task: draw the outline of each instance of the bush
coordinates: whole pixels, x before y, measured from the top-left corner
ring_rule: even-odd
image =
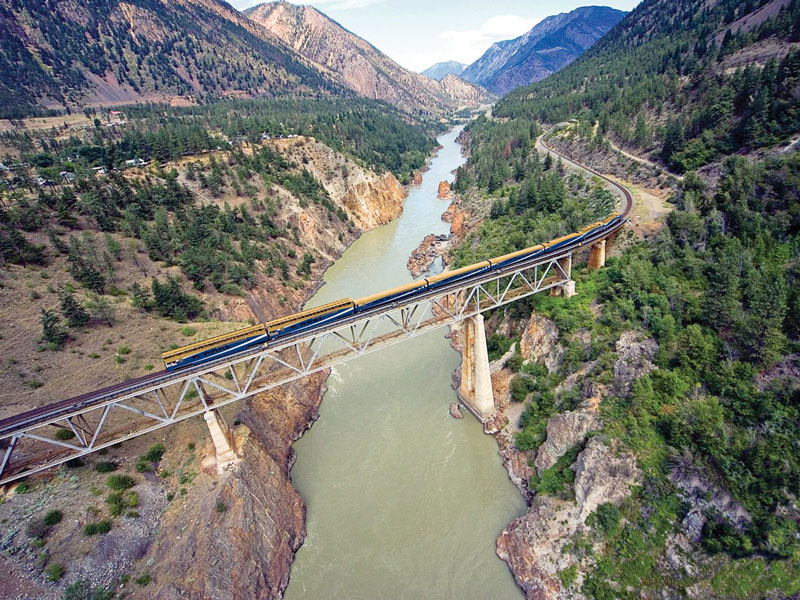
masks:
[[[157,443],[150,447],[147,452],[143,457],[147,460],[154,463],[160,461],[166,449],[164,445],[160,443]]]
[[[104,461],[95,464],[94,469],[99,473],[107,473],[115,471],[120,467],[116,462],[112,461]]]
[[[139,577],[134,580],[136,584],[137,584],[141,586],[145,586],[149,584],[152,580],[151,576],[149,574],[145,573]]]
[[[611,537],[619,531],[621,514],[619,508],[615,505],[611,503],[604,503],[597,508],[596,512],[589,516],[586,523],[597,528],[603,533],[605,537]]]
[[[136,466],[136,471],[139,473],[143,473],[152,472],[153,468],[150,462],[146,460],[145,456],[141,456],[137,461]]]
[[[48,581],[53,582],[57,581],[61,579],[64,571],[62,566],[55,563],[50,563],[45,570],[45,574]]]
[[[107,480],[108,487],[115,491],[122,491],[130,488],[137,484],[133,477],[126,475],[110,475]]]
[[[225,504],[220,501],[216,503],[216,511],[220,513],[225,512],[226,508],[227,508]]]
[[[74,438],[75,436],[74,432],[68,429],[58,429],[55,434],[55,439],[62,441],[66,441]]]
[[[26,532],[28,536],[33,539],[42,538],[45,536],[48,530],[48,526],[45,524],[43,519],[32,519],[28,524],[26,528]]]
[[[27,482],[23,482],[19,484],[18,484],[15,489],[15,494],[24,494],[30,491],[30,487],[28,483]]]
[[[49,512],[44,516],[43,522],[47,527],[51,527],[55,525],[61,521],[63,516],[61,511],[54,510]]]
[[[98,534],[105,534],[109,532],[112,528],[112,524],[110,520],[102,520],[102,521],[91,523],[86,524],[83,528],[83,533],[88,536],[92,536]]]
[[[66,587],[61,600],[111,600],[113,597],[113,592],[102,586],[92,588],[89,582],[85,580],[81,580]]]

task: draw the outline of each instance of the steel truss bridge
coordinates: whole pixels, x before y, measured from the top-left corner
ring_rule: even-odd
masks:
[[[43,407],[0,421],[0,485],[216,409],[434,330],[451,325],[478,314],[571,282],[572,254],[612,236],[624,225],[621,221],[617,228],[560,248],[552,253],[419,294],[413,298],[353,315],[335,323],[282,339],[269,346],[176,372],[164,371]],[[624,216],[630,211],[633,200],[626,188],[603,177],[622,195]]]

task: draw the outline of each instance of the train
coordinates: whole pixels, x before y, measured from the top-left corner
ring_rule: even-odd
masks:
[[[579,231],[535,246],[416,281],[355,300],[348,298],[342,299],[290,315],[164,352],[162,356],[166,369],[171,372],[196,366],[240,353],[259,346],[268,347],[270,343],[290,335],[332,325],[352,315],[412,299],[417,295],[505,268],[518,263],[549,254],[570,245],[580,247],[585,239],[593,240],[607,231],[616,228],[624,218],[623,214],[618,212],[601,221],[590,224]]]

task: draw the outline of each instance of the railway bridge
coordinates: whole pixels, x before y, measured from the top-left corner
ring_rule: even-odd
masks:
[[[604,266],[606,244],[623,226],[634,201],[629,191],[623,186],[562,156],[566,163],[582,169],[606,181],[620,198],[620,217],[612,226],[595,229],[523,260],[423,291],[410,297],[353,314],[214,361],[175,371],[162,371],[25,412],[0,421],[0,485],[176,423],[203,414],[216,447],[218,469],[236,460],[231,432],[218,413],[219,408],[439,328],[463,325],[464,343],[459,398],[479,420],[487,420],[494,408],[482,313],[543,291],[570,297],[576,292],[571,270],[574,254],[589,249],[589,268]],[[537,143],[547,151],[560,156],[541,137]]]

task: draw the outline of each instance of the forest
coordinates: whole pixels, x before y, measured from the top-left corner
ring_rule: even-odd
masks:
[[[164,162],[216,149],[227,149],[236,144],[249,143],[261,144],[263,138],[293,135],[312,136],[334,149],[350,156],[366,167],[381,172],[389,170],[406,182],[413,172],[422,167],[436,143],[431,134],[441,130],[441,124],[415,122],[385,103],[363,99],[303,98],[287,98],[278,99],[229,100],[182,108],[153,105],[122,107],[127,123],[117,127],[104,127],[107,118],[87,110],[87,114],[94,117],[95,128],[80,137],[64,134],[57,129],[44,136],[33,136],[27,132],[6,132],[0,135],[3,142],[21,151],[21,159],[39,168],[39,173],[46,178],[56,180],[60,171],[79,172],[95,167],[120,168],[125,166],[125,161],[137,159]]]

